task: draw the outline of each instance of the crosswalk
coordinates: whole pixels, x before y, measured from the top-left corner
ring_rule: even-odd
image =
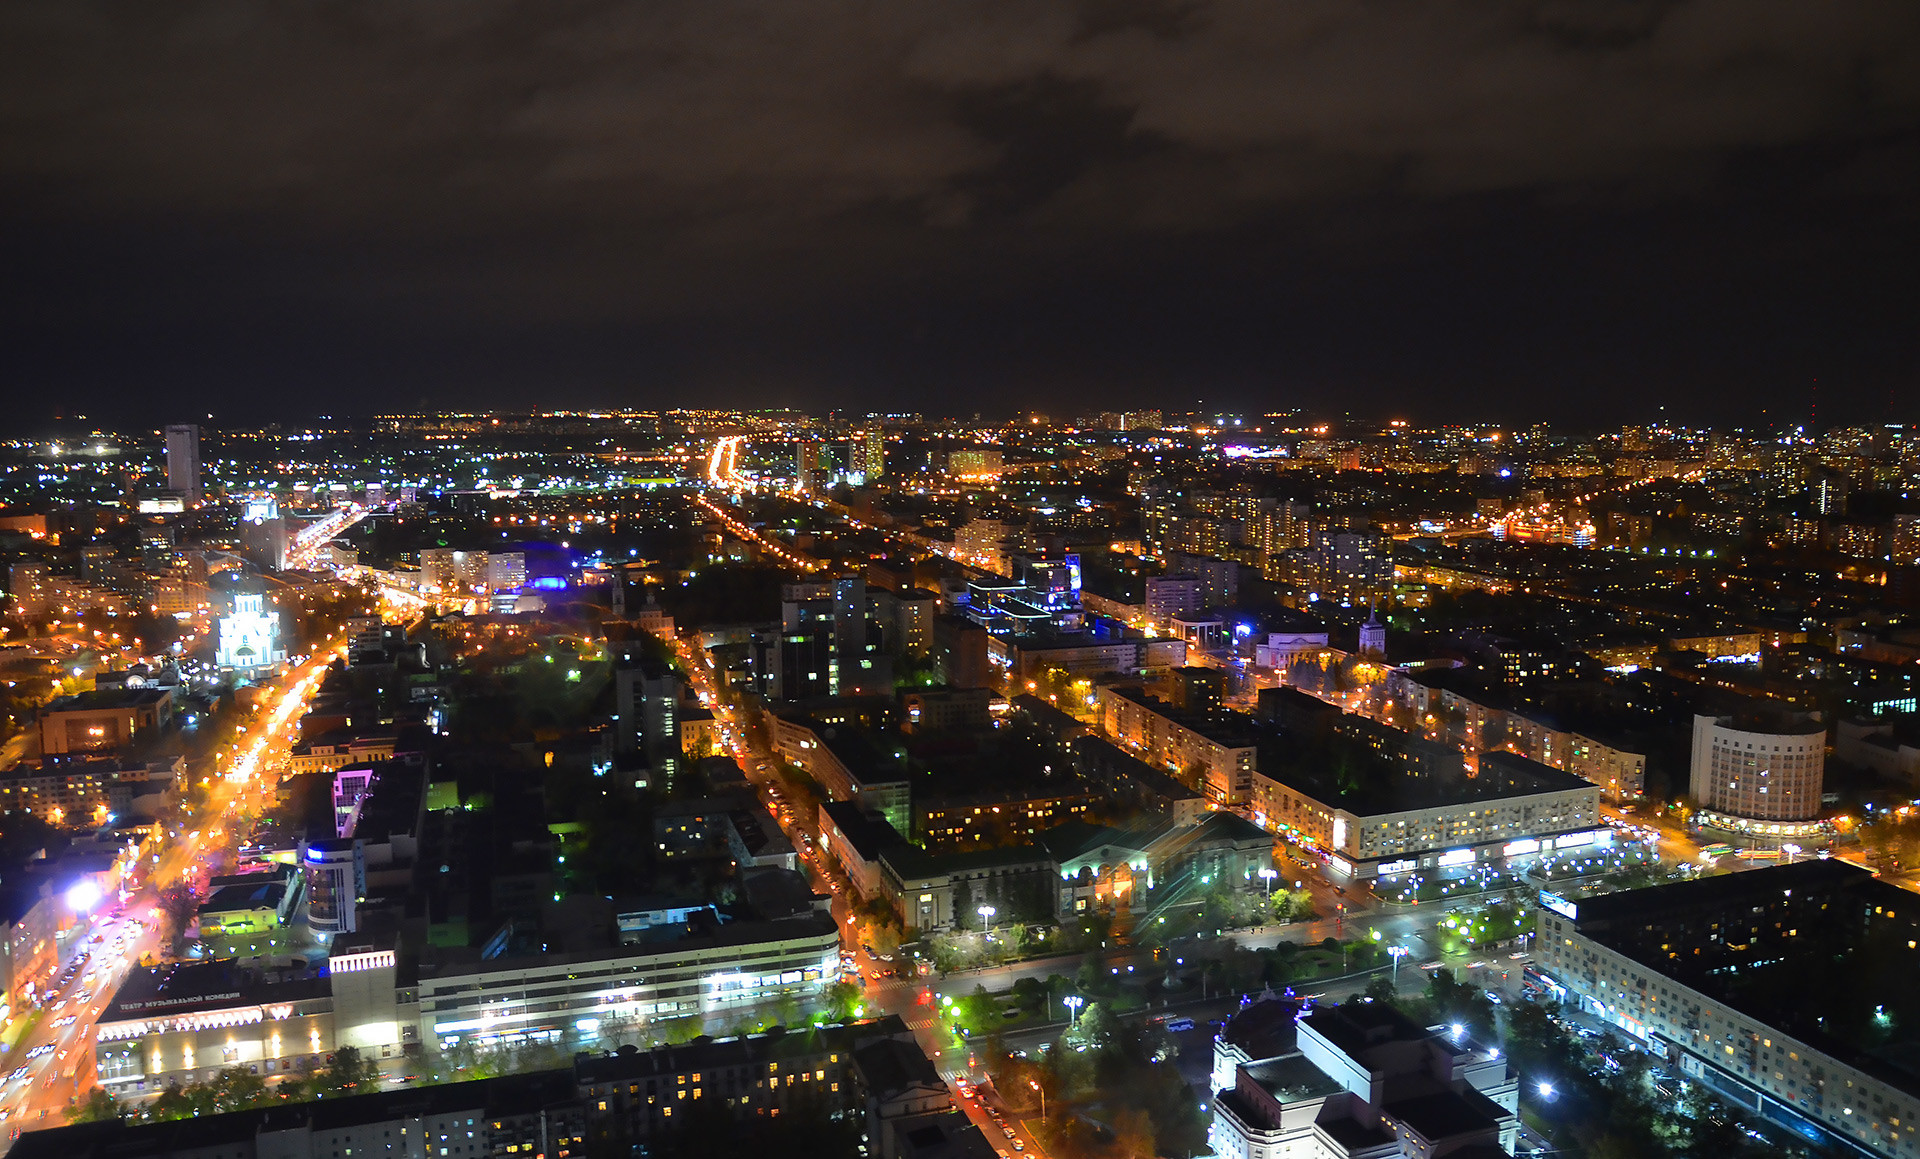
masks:
[[[913,1030],[922,1030],[934,1028],[935,1019],[931,1017],[923,1017],[916,1019],[909,1019],[905,1021],[906,1028]]]

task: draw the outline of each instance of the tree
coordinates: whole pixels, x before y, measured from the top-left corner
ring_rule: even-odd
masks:
[[[901,944],[901,932],[896,921],[879,921],[869,926],[867,932],[868,939],[875,952],[882,956],[892,956]]]
[[[825,987],[822,995],[828,1019],[835,1022],[849,1022],[858,1018],[862,1003],[862,994],[859,987],[848,981],[835,981]]]
[[[184,934],[188,924],[197,911],[198,901],[188,884],[176,884],[161,891],[159,907],[170,928],[176,936]]]
[[[1311,893],[1307,890],[1279,890],[1273,894],[1271,904],[1273,917],[1279,921],[1297,921],[1310,919],[1314,915]]]
[[[1145,1110],[1132,1107],[1122,1107],[1114,1114],[1111,1126],[1114,1134],[1113,1154],[1121,1159],[1153,1159],[1156,1153],[1154,1124],[1150,1116]]]
[[[221,1113],[255,1108],[277,1100],[269,1092],[263,1079],[244,1066],[222,1068],[210,1086],[211,1101],[216,1111]]]
[[[95,1085],[81,1101],[65,1110],[69,1123],[101,1122],[126,1117],[126,1112],[116,1097]]]
[[[1039,1011],[1047,1002],[1047,984],[1038,979],[1030,977],[1023,977],[1014,983],[1011,992],[1016,1002],[1021,1008],[1031,1011]]]
[[[955,930],[967,930],[971,928],[974,917],[974,894],[968,879],[963,877],[955,884],[953,893],[954,923]]]
[[[378,1063],[374,1060],[363,1057],[357,1048],[349,1046],[336,1051],[330,1063],[315,1074],[310,1085],[314,1097],[341,1096],[356,1093],[364,1093],[377,1087],[380,1074]]]
[[[1121,1025],[1102,1002],[1090,1002],[1081,1010],[1077,1019],[1064,1035],[1064,1040],[1075,1046],[1083,1045],[1092,1050],[1099,1050],[1112,1043]]]
[[[199,1084],[184,1088],[175,1080],[163,1091],[147,1109],[147,1115],[151,1119],[164,1121],[194,1117],[200,1114],[213,1112],[208,1088]]]
[[[1396,988],[1391,978],[1386,976],[1380,976],[1371,980],[1364,991],[1365,996],[1381,1003],[1393,1004],[1397,996]]]

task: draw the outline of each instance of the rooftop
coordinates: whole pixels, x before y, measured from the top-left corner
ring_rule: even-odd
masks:
[[[824,802],[819,808],[844,836],[861,858],[868,861],[875,860],[885,849],[904,843],[904,838],[885,820],[868,814],[855,802]]]
[[[1445,1090],[1388,1103],[1383,1109],[1389,1114],[1399,1119],[1430,1143],[1471,1133],[1495,1130],[1504,1111],[1470,1086],[1461,1091]]]
[[[883,1038],[858,1048],[855,1052],[855,1060],[869,1089],[882,1094],[906,1089],[913,1086],[941,1085],[941,1080],[933,1063],[916,1043],[891,1038]]]
[[[172,688],[148,686],[133,688],[123,686],[118,688],[98,689],[57,698],[41,709],[43,713],[75,712],[80,711],[88,712],[149,707],[170,698]]]
[[[1540,794],[1593,788],[1591,781],[1509,752],[1481,753],[1479,775],[1469,776],[1463,768],[1434,775],[1421,775],[1384,760],[1374,759],[1354,743],[1344,761],[1348,775],[1342,776],[1342,762],[1322,759],[1326,750],[1312,746],[1291,746],[1278,742],[1263,747],[1258,766],[1262,775],[1302,792],[1323,804],[1362,817],[1444,807],[1478,801],[1493,801]]]
[[[1319,1006],[1303,1017],[1303,1023],[1350,1057],[1363,1062],[1371,1048],[1391,1042],[1423,1041],[1434,1037],[1433,1032],[1415,1022],[1385,1003],[1349,1002],[1336,1006]]]
[[[285,885],[276,877],[261,875],[261,880],[251,884],[232,884],[217,889],[199,908],[199,913],[213,913],[277,907],[285,894]]]
[[[331,985],[325,975],[308,975],[275,980],[251,971],[244,971],[228,960],[193,963],[179,963],[160,967],[132,969],[100,1017],[101,1024],[271,1002],[289,1002],[328,997]]]
[[[1248,1064],[1244,1068],[1246,1074],[1283,1105],[1327,1097],[1345,1089],[1300,1053],[1292,1053],[1264,1061]]]
[[[1839,860],[1816,859],[1581,899],[1573,922],[1581,934],[1651,970],[1903,1090],[1920,1096],[1920,1001],[1910,982],[1920,963],[1920,898],[1865,869]],[[1834,986],[1831,979],[1845,976],[1847,985]]]
[[[1294,1051],[1297,1040],[1297,1019],[1300,1009],[1299,1002],[1270,998],[1249,1005],[1229,1019],[1222,1033],[1225,1041],[1241,1048],[1251,1060],[1271,1058]]]

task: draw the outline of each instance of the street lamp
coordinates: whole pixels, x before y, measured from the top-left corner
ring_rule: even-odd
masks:
[[[1397,972],[1400,959],[1410,954],[1412,950],[1403,946],[1396,945],[1388,947],[1388,952],[1393,960],[1393,978],[1397,985]]]
[[[1030,1079],[1029,1082],[1030,1087],[1040,1095],[1042,1116],[1043,1122],[1046,1118],[1046,1105],[1044,1089],[1037,1081]]]
[[[994,906],[987,905],[980,905],[976,911],[982,919],[983,930],[990,939],[990,931],[993,918],[997,912]]]
[[[1271,898],[1274,887],[1273,883],[1278,874],[1276,870],[1269,868],[1258,870],[1258,876],[1267,882],[1269,901]]]
[[[1077,995],[1069,995],[1062,999],[1063,1004],[1072,1011],[1071,1020],[1076,1025],[1079,1008],[1085,1004],[1085,998]]]

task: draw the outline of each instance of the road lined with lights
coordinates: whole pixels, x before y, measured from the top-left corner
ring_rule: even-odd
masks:
[[[735,536],[755,545],[765,552],[792,566],[808,572],[817,571],[826,565],[786,547],[756,531],[726,512],[703,495],[695,495],[695,502],[716,518]]]
[[[298,569],[312,568],[314,552],[371,514],[365,506],[354,504],[336,510],[320,521],[303,529],[296,535],[288,553],[288,567]]]
[[[724,746],[758,790],[768,809],[798,850],[816,887],[833,893],[832,911],[842,935],[843,957],[849,961],[867,1012],[900,1014],[936,1068],[959,1089],[959,1080],[977,1080],[981,1072],[975,1056],[956,1044],[938,1016],[941,1001],[971,994],[977,985],[998,993],[1022,980],[1072,974],[1087,958],[1079,953],[1020,961],[959,972],[939,980],[895,977],[895,963],[870,954],[861,940],[849,885],[832,873],[813,830],[817,820],[787,798],[788,789],[776,771],[779,755],[755,748],[732,706],[717,694],[707,657],[687,638],[666,637],[702,704],[712,710]],[[1308,922],[1266,926],[1234,932],[1235,943],[1249,949],[1269,948],[1283,941],[1312,944],[1326,938],[1372,938],[1400,956],[1436,961],[1443,955],[1432,936],[1431,924],[1449,911],[1486,903],[1489,895],[1471,894],[1413,906],[1385,906],[1359,911],[1311,866],[1289,864],[1289,871],[1281,874],[1312,890],[1318,906],[1334,915]],[[1015,1116],[995,1117],[981,1098],[963,1096],[955,1102],[983,1131],[999,1151],[1006,1145],[1005,1130],[1012,1129],[1029,1154],[1044,1156],[1038,1141]],[[1153,950],[1117,945],[1098,956],[1114,972],[1168,968]],[[1424,984],[1424,972],[1410,969],[1400,983],[1413,990]],[[1357,990],[1364,979],[1340,983]]]
[[[744,436],[726,436],[717,441],[708,461],[707,476],[711,486],[735,489],[746,489],[751,487],[751,483],[737,474],[738,455],[740,446],[745,440]]]
[[[85,928],[72,942],[72,957],[59,964],[35,1006],[14,1015],[39,1020],[0,1060],[0,1120],[10,1141],[23,1130],[64,1124],[64,1110],[94,1082],[93,1031],[96,1022],[136,962],[148,953],[161,954],[159,911],[160,892],[179,881],[203,889],[206,875],[238,836],[234,825],[247,809],[265,805],[276,790],[292,741],[292,730],[324,676],[326,665],[345,650],[340,638],[276,681],[269,711],[245,731],[229,754],[215,754],[214,765],[222,771],[204,780],[209,794],[197,815],[183,818],[148,864],[139,885],[118,899],[82,894],[77,886],[64,900]]]

